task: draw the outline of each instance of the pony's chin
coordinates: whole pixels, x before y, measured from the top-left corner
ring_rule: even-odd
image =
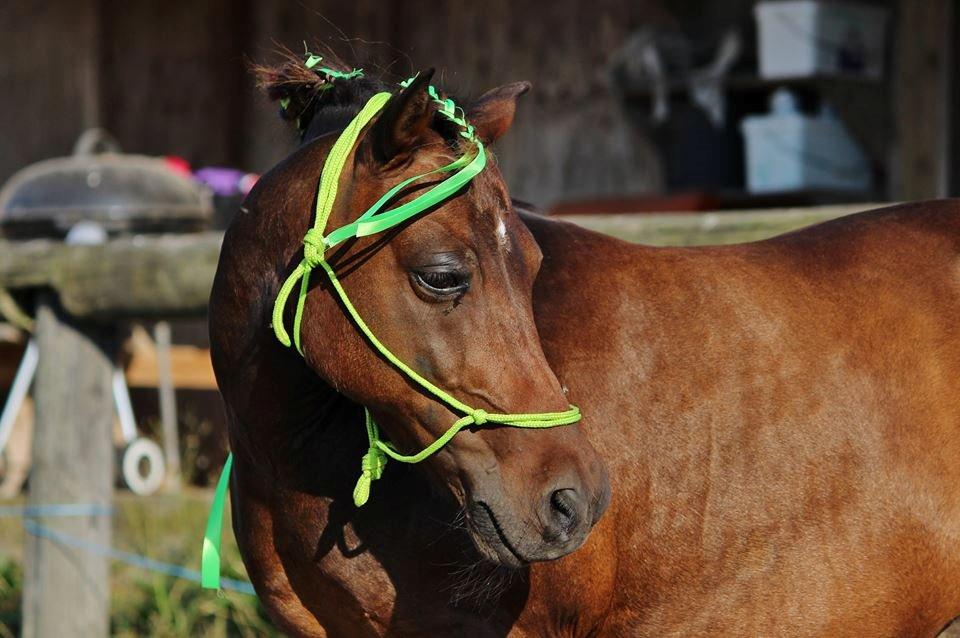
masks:
[[[512,533],[519,527],[515,525],[505,525],[503,520],[496,515],[495,510],[483,501],[474,501],[467,509],[468,530],[475,546],[483,559],[491,563],[510,568],[519,569],[535,562],[551,561],[564,557],[579,548],[585,541],[589,531],[568,539],[561,544],[542,543],[530,545],[529,540]]]
[[[488,562],[515,569],[521,568],[531,563],[516,548],[507,535],[492,509],[484,502],[480,501],[473,503],[469,509],[468,526],[471,537],[479,553]]]

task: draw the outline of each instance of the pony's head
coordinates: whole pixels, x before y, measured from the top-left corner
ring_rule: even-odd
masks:
[[[381,234],[350,240],[328,250],[326,257],[356,309],[382,343],[419,374],[460,401],[490,413],[542,413],[568,410],[564,389],[547,362],[536,330],[531,290],[543,256],[529,231],[514,211],[508,190],[495,163],[491,162],[462,190],[403,224]],[[603,464],[577,424],[535,431],[488,423],[464,430],[421,465],[438,484],[446,487],[466,513],[472,538],[484,557],[508,565],[557,558],[579,547],[609,501],[609,484]],[[259,71],[270,96],[282,102],[284,117],[298,122],[304,144],[329,148],[367,100],[378,91],[391,90],[393,97],[358,137],[342,173],[326,232],[354,221],[392,187],[410,177],[444,166],[467,151],[468,142],[441,116],[427,91],[433,72],[421,73],[404,89],[360,77],[330,80],[296,62]],[[347,314],[342,302],[322,274],[316,274],[305,302],[300,336],[305,363],[329,385],[369,410],[384,435],[400,453],[417,452],[438,438],[461,416],[418,386],[375,350]],[[505,133],[513,121],[517,99],[530,85],[518,82],[492,90],[465,109],[476,136],[487,146]],[[275,247],[277,273],[287,274],[301,257],[299,242]],[[446,176],[436,175],[417,181],[401,191],[394,205],[414,199]],[[288,218],[297,227],[290,237],[304,237],[306,214]],[[568,313],[574,322],[580,308],[556,308],[549,311]],[[321,165],[308,167],[316,181]],[[286,308],[285,321],[289,326],[293,303]],[[312,211],[313,201],[295,202]]]

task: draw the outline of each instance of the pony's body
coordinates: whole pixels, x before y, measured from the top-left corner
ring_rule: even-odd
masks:
[[[211,302],[211,333],[215,367],[227,406],[235,460],[232,487],[235,534],[257,592],[278,626],[292,635],[367,636],[853,636],[933,635],[960,611],[960,286],[960,207],[951,202],[929,202],[858,215],[763,242],[722,248],[662,249],[631,245],[562,222],[522,215],[545,257],[533,293],[536,323],[549,364],[586,416],[579,427],[607,465],[614,498],[582,548],[563,558],[514,570],[481,563],[454,502],[421,469],[391,464],[367,505],[357,510],[349,499],[365,442],[361,408],[323,381],[296,353],[278,346],[264,319],[310,220],[318,172],[329,144],[320,140],[307,144],[262,180],[227,234]],[[526,442],[546,441],[546,433],[528,432]],[[339,336],[351,327],[329,326]]]
[[[596,591],[589,615],[606,621],[579,627],[582,636],[597,628],[599,635],[860,636],[932,636],[960,611],[960,408],[960,205],[954,202],[929,202],[864,213],[763,242],[718,248],[660,249],[629,245],[565,224],[534,218],[528,222],[545,254],[535,296],[537,323],[551,365],[579,403],[607,425],[587,434],[609,466],[614,501],[584,549],[557,563],[533,568],[533,584],[565,582],[567,572],[596,579],[579,591]],[[563,618],[580,598],[571,592]],[[562,308],[590,309],[571,314]]]

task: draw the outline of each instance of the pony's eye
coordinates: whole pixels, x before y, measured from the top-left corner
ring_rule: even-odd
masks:
[[[424,291],[434,296],[445,297],[463,294],[469,287],[469,276],[463,273],[447,270],[420,270],[412,273],[415,282]]]

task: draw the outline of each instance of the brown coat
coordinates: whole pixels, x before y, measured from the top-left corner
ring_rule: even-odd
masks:
[[[486,408],[512,411],[559,409],[569,399],[584,411],[579,425],[538,432],[489,427],[459,434],[439,455],[417,467],[391,463],[368,504],[357,510],[349,498],[366,444],[359,403],[370,406],[390,438],[409,452],[431,438],[450,418],[373,354],[322,282],[309,295],[304,328],[306,360],[277,343],[267,323],[278,286],[299,258],[301,237],[310,224],[317,175],[331,138],[306,145],[262,180],[226,235],[210,306],[213,363],[227,407],[235,465],[232,486],[235,533],[256,590],[275,622],[293,636],[933,636],[960,610],[960,204],[930,201],[856,215],[763,242],[719,248],[653,248],[629,244],[570,225],[513,210],[494,166],[464,194],[381,241],[359,242],[335,257],[351,296],[385,344],[444,387]],[[360,148],[335,223],[347,221],[398,178],[441,163],[429,150],[446,148],[419,114],[417,97],[404,94]],[[405,267],[426,248],[446,243],[464,248],[474,288],[454,303],[417,300]],[[516,86],[471,110],[471,119],[491,141],[509,127]],[[577,498],[558,510],[549,497],[559,485]],[[478,501],[491,515],[478,523]]]

